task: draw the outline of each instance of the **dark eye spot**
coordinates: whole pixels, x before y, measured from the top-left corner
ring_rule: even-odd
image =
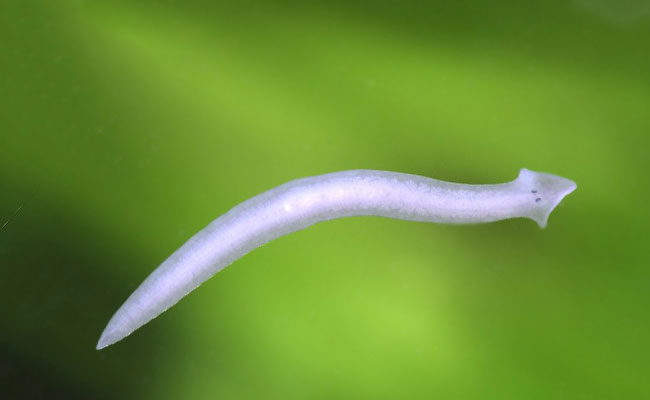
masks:
[[[536,197],[535,202],[537,202],[541,201],[541,198],[537,198]]]
[[[538,190],[531,190],[531,194],[532,192],[533,194],[538,192],[536,191]]]

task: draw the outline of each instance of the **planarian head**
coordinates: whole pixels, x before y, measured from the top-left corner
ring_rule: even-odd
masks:
[[[577,187],[576,183],[571,180],[552,174],[537,172],[522,168],[516,181],[531,199],[527,204],[524,217],[534,220],[541,228],[545,228],[547,224],[548,218],[551,213],[564,197],[574,191]]]

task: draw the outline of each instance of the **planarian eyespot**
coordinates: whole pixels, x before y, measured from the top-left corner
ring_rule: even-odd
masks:
[[[535,199],[535,202],[537,202],[541,201],[541,197],[540,199],[539,197]]]
[[[531,190],[531,193],[535,194],[536,192],[537,194],[537,190]]]

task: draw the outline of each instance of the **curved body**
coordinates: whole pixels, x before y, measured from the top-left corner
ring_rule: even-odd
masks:
[[[482,223],[518,217],[534,219],[541,227],[545,226],[549,214],[561,199],[576,188],[575,182],[553,175],[522,169],[517,179],[503,184],[473,185],[446,182],[420,176],[386,171],[356,170],[339,172],[295,180],[270,190],[240,204],[218,218],[191,238],[147,277],[110,320],[99,341],[96,349],[101,349],[122,339],[163,312],[216,273],[252,250],[276,238],[307,227],[318,222],[342,217],[371,215],[407,220],[455,224]]]

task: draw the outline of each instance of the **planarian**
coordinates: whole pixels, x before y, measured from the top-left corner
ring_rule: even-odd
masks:
[[[549,215],[562,199],[578,187],[573,181],[555,175],[522,169],[517,178],[508,183],[475,185],[445,182],[421,176],[386,171],[366,170],[351,170],[294,180],[265,192],[236,206],[193,236],[150,274],[115,313],[104,330],[97,345],[97,349],[102,349],[124,338],[166,310],[213,275],[254,249],[281,236],[300,230],[321,221],[353,216],[376,216],[415,221],[457,224],[486,223],[505,219],[522,217],[532,219],[544,229]]]

